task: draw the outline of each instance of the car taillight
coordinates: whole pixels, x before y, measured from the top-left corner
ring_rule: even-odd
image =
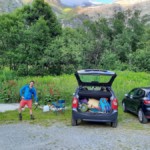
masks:
[[[117,110],[118,108],[118,100],[116,98],[112,100],[112,108],[113,110]]]
[[[144,100],[144,102],[143,100],[144,104],[150,104],[150,100]]]
[[[72,101],[72,108],[77,108],[78,106],[78,100],[75,96]]]

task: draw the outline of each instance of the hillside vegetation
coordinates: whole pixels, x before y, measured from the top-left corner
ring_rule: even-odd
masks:
[[[0,16],[0,55],[1,53],[0,64],[1,69],[8,67],[20,76],[27,76],[29,75],[36,76],[52,75],[71,74],[76,70],[82,68],[97,68],[117,70],[147,71],[150,71],[150,51],[148,50],[150,47],[150,30],[149,26],[146,26],[146,19],[144,16],[141,20],[139,11],[134,11],[116,12],[114,16],[110,19],[99,17],[99,19],[95,21],[91,21],[88,19],[84,19],[82,23],[75,28],[69,27],[62,27],[50,6],[42,0],[34,0],[31,5],[26,5],[21,9],[17,10],[10,14],[4,14]]]
[[[36,81],[35,82],[35,86],[37,89],[38,96],[39,102],[40,104],[44,104],[46,100],[52,99],[50,100],[54,101],[60,99],[65,99],[67,105],[70,105],[72,101],[72,96],[76,89],[78,85],[75,77],[72,73],[72,75],[51,76],[35,77],[18,77],[12,72],[6,69],[4,70],[6,71],[1,72],[0,81],[1,79],[0,86],[0,103],[4,103],[19,102],[20,100],[19,90],[23,85],[27,84],[32,80]],[[150,74],[146,73],[143,72],[139,73],[128,71],[116,71],[117,75],[117,77],[114,82],[112,87],[118,99],[120,105],[125,93],[126,94],[127,93],[133,88],[138,87],[145,87],[150,86],[150,82],[149,77],[150,79]]]

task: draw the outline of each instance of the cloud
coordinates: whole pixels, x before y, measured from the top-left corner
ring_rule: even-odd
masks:
[[[92,4],[97,5],[105,3],[111,3],[115,0],[60,0],[61,3],[67,6],[72,6],[70,7],[79,6],[83,6],[88,4]]]
[[[98,1],[93,0],[89,0],[89,2],[95,5],[98,5],[103,3]]]

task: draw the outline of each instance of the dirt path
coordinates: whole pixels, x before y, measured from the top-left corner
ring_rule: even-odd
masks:
[[[41,150],[74,150],[78,149],[83,150],[108,150],[106,149],[113,150],[150,150],[150,130],[137,130],[125,129],[120,126],[116,128],[112,128],[108,125],[104,124],[93,124],[89,123],[78,125],[80,126],[73,127],[69,125],[68,126],[63,124],[56,123],[51,126],[47,127],[36,125],[29,124],[23,122],[16,124],[0,125],[0,149],[5,150],[34,150],[32,149]]]
[[[3,112],[13,110],[17,110],[19,107],[19,103],[13,103],[9,104],[0,104],[0,112]]]

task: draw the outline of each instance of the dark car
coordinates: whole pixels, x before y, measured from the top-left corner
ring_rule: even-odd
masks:
[[[140,122],[143,123],[147,123],[150,118],[150,87],[142,87],[140,88],[135,88],[131,90],[128,94],[125,94],[125,96],[123,100],[122,101],[123,111],[126,112],[128,111],[137,115]]]
[[[113,82],[116,77],[117,76],[115,72],[104,70],[90,69],[86,69],[84,70],[80,70],[75,72],[75,75],[78,83],[78,87],[73,95],[72,106],[72,126],[76,126],[78,122],[78,120],[88,121],[99,122],[110,122],[112,127],[117,127],[118,107],[118,101],[111,87]],[[103,102],[108,105],[103,105],[104,103]]]

